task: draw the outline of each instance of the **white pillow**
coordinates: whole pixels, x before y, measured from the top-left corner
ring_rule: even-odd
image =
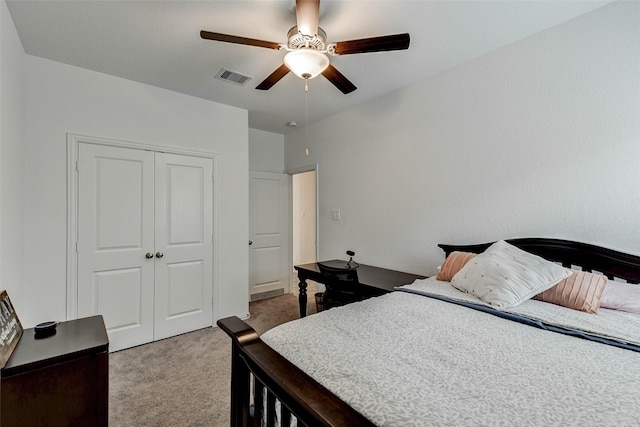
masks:
[[[603,291],[601,300],[600,301],[600,307],[639,314],[640,314],[640,284],[631,284],[609,280]]]
[[[522,250],[504,241],[498,241],[492,245],[484,252],[471,259],[451,280],[452,285],[461,291],[469,293],[497,308],[507,308],[516,306],[537,294],[550,288],[563,279],[568,277],[572,274],[570,270]]]

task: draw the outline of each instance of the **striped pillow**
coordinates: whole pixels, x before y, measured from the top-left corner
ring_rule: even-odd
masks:
[[[600,306],[600,301],[604,289],[607,283],[607,279],[604,275],[581,271],[572,270],[573,274],[567,278],[562,280],[557,284],[551,288],[535,296],[534,299],[540,300],[546,302],[593,314],[596,314]]]
[[[451,281],[453,277],[469,260],[476,256],[476,254],[468,252],[452,251],[446,259],[436,277],[437,280],[447,281]]]

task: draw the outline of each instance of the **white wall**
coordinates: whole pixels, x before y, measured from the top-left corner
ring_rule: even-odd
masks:
[[[19,318],[22,318],[22,312],[18,307],[24,306],[23,291],[23,240],[24,188],[23,178],[24,162],[23,148],[24,138],[24,103],[23,99],[24,51],[6,4],[3,0],[0,4],[0,203],[0,290],[6,289],[16,308]]]
[[[255,129],[249,129],[249,169],[255,171],[281,173],[284,171],[284,135]]]
[[[392,94],[311,125],[309,131],[310,158],[305,157],[300,130],[285,136],[285,167],[289,169],[315,162],[320,163],[320,259],[340,257],[348,247],[356,251],[358,261],[431,275],[444,258],[436,243],[474,243],[514,237],[552,237],[576,240],[640,254],[640,27],[640,2],[618,2],[508,46]],[[330,209],[341,209],[342,221],[330,221]]]
[[[248,115],[247,111],[28,55],[25,59],[25,173],[25,266],[24,278],[26,307],[16,308],[27,325],[46,320],[64,319],[66,311],[66,188],[66,140],[67,132],[164,146],[181,147],[217,153],[217,213],[218,235],[215,271],[217,275],[217,317],[244,315],[248,312],[248,252],[246,243],[248,239]]]

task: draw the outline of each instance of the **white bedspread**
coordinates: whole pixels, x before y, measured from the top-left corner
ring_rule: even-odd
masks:
[[[514,314],[527,318],[546,322],[552,325],[572,330],[587,332],[593,335],[616,341],[640,346],[640,316],[614,310],[601,309],[597,315],[591,314],[576,310],[568,309],[561,306],[530,299],[518,306],[501,311]],[[454,300],[481,305],[496,310],[493,306],[470,294],[459,291],[448,282],[438,281],[433,277],[422,280],[416,280],[413,284],[404,286],[396,289],[406,289],[419,293],[440,295]]]
[[[640,353],[543,330],[442,301],[403,292],[395,292],[384,296],[333,309],[282,325],[264,334],[262,340],[379,426],[470,426],[474,425],[537,426],[621,426],[640,425]]]

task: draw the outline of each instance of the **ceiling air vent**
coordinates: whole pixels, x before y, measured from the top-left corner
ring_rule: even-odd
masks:
[[[220,80],[242,86],[246,84],[251,78],[250,76],[244,75],[234,71],[229,70],[222,68],[215,77]]]

